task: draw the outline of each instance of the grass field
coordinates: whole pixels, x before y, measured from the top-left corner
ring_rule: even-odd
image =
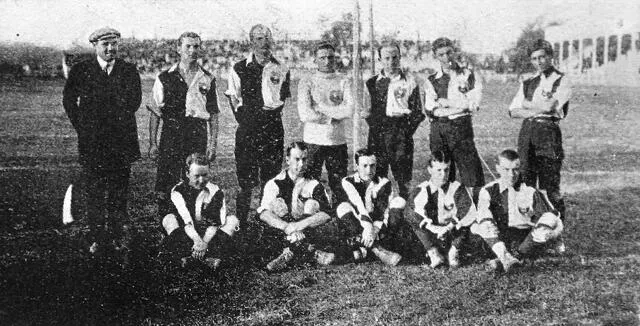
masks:
[[[152,259],[143,259],[126,271],[113,264],[90,260],[79,249],[77,242],[60,224],[60,210],[64,189],[78,174],[76,136],[61,106],[62,81],[23,80],[17,84],[0,84],[0,325],[69,324],[303,325],[640,325],[640,165],[640,136],[636,131],[640,118],[640,101],[635,88],[576,86],[569,117],[562,124],[567,156],[563,173],[563,187],[568,203],[567,256],[540,260],[531,268],[497,278],[482,264],[471,264],[457,270],[426,271],[420,268],[421,260],[414,256],[394,269],[375,262],[325,267],[303,266],[278,274],[266,274],[260,248],[237,244],[244,257],[236,258],[214,276],[195,271],[182,274],[165,274]],[[496,151],[515,146],[519,122],[508,118],[506,108],[518,85],[497,83],[486,85],[483,110],[474,119],[477,147],[492,168]],[[151,191],[155,175],[154,162],[145,158],[134,165],[130,211],[139,232],[140,257],[151,257],[160,236]],[[222,106],[217,163],[213,168],[233,210],[237,190],[233,151],[236,124],[228,107]],[[417,132],[414,183],[425,179],[428,154],[428,123],[424,122]],[[286,141],[299,138],[301,127],[291,100],[285,108]],[[139,136],[143,151],[148,147],[147,114],[142,108],[138,113]],[[259,237],[260,225],[253,221],[245,239]],[[149,102],[151,82],[144,82],[144,104]]]

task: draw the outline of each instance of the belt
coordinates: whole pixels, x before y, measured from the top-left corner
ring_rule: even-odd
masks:
[[[534,117],[526,119],[534,122],[545,123],[553,123],[558,124],[560,120],[559,118],[553,117]]]
[[[467,115],[458,116],[458,117],[452,119],[448,117],[433,117],[429,120],[432,122],[453,122],[461,120],[465,118],[470,118],[473,116],[469,114],[465,114]]]

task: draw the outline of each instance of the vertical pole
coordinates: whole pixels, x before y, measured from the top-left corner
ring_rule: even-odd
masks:
[[[370,26],[370,43],[371,65],[371,74],[373,77],[376,73],[375,62],[375,51],[376,53],[374,46],[375,37],[374,30],[373,9],[373,1],[375,0],[370,0],[369,14]]]
[[[353,94],[355,98],[354,104],[353,127],[353,150],[354,154],[360,147],[360,113],[362,105],[362,99],[363,95],[362,88],[362,75],[361,66],[360,43],[360,14],[359,1],[355,0],[355,9],[353,25],[353,49],[352,53],[353,71],[353,84],[354,90]]]

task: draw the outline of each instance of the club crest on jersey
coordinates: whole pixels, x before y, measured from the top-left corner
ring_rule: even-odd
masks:
[[[342,90],[332,90],[329,95],[329,98],[331,102],[335,105],[338,105],[342,103],[343,102],[343,98],[344,96]]]
[[[405,97],[406,93],[407,93],[407,89],[403,87],[399,87],[394,90],[394,94],[395,98],[399,99]]]
[[[553,96],[553,92],[551,91],[547,91],[543,89],[541,93],[542,97],[546,99],[551,99]]]
[[[272,84],[276,85],[280,83],[281,79],[281,75],[277,72],[272,72],[270,76],[270,80]]]
[[[199,92],[203,95],[206,95],[208,93],[209,89],[207,85],[202,83],[201,83],[198,88]]]

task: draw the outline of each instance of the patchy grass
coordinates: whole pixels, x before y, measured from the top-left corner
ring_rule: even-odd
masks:
[[[480,262],[455,270],[423,271],[421,258],[416,253],[395,269],[373,262],[325,267],[303,265],[279,274],[268,274],[262,269],[268,258],[260,238],[261,225],[251,220],[249,232],[237,240],[238,255],[216,274],[165,270],[152,259],[159,238],[156,211],[150,192],[155,174],[154,163],[145,158],[134,165],[130,209],[139,233],[137,259],[132,268],[125,271],[111,261],[91,261],[79,248],[74,231],[59,228],[59,213],[64,190],[77,174],[75,134],[61,106],[61,81],[35,81],[26,79],[16,84],[0,84],[0,316],[0,325],[62,324],[309,325],[640,325],[640,173],[638,166],[640,137],[635,131],[638,118],[636,89],[613,87],[577,87],[569,118],[562,123],[567,157],[563,179],[569,210],[566,240],[570,252],[565,257],[545,258],[531,268],[497,278]],[[478,149],[492,168],[495,162],[494,153],[506,147],[515,147],[519,121],[507,119],[506,109],[517,84],[490,84],[486,86],[485,105],[474,121]],[[216,172],[219,184],[227,190],[227,199],[232,208],[237,187],[233,154],[235,123],[228,107],[223,105]],[[424,123],[417,132],[414,183],[426,178],[426,159],[428,155],[428,123]],[[297,139],[301,132],[292,100],[285,109],[286,140]],[[148,113],[141,109],[138,113],[139,134],[142,147],[146,151]],[[149,101],[151,82],[144,82],[145,105]]]

